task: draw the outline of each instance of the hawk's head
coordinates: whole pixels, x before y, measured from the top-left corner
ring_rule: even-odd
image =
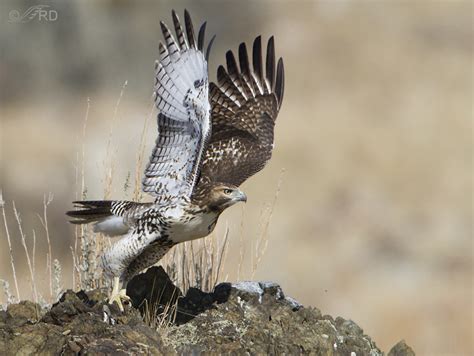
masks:
[[[227,208],[241,201],[246,202],[248,197],[237,187],[233,185],[229,184],[214,184],[207,195],[207,200],[206,205],[212,210],[221,212]]]

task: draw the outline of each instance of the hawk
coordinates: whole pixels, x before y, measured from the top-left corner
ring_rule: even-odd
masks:
[[[237,59],[232,51],[226,52],[226,67],[219,66],[217,72],[217,83],[209,83],[208,72],[208,59],[215,35],[205,47],[205,21],[196,36],[188,10],[184,12],[184,30],[174,9],[172,15],[176,39],[164,22],[160,22],[165,44],[159,43],[159,59],[155,63],[155,77],[154,96],[158,110],[158,136],[142,180],[142,190],[154,196],[154,202],[144,203],[129,201],[74,201],[76,210],[66,212],[75,224],[94,223],[94,230],[111,236],[124,235],[121,239],[105,251],[101,257],[103,272],[114,281],[109,303],[116,302],[123,311],[121,300],[126,299],[125,286],[133,276],[158,262],[171,247],[179,243],[204,237],[212,232],[221,213],[229,207],[239,202],[246,202],[247,197],[238,187],[248,178],[262,169],[271,157],[274,139],[274,126],[284,95],[284,66],[281,58],[276,62],[273,36],[268,40],[265,62],[262,57],[262,41],[260,36],[254,40],[251,59],[245,43],[240,44]]]

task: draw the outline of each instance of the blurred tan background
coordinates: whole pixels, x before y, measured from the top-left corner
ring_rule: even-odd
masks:
[[[108,1],[2,1],[0,42],[1,164],[0,179],[23,298],[31,298],[28,270],[11,209],[12,199],[17,203],[30,248],[33,228],[37,236],[37,274],[44,274],[45,238],[37,214],[42,212],[43,194],[54,193],[54,200],[49,209],[49,223],[54,256],[63,263],[63,287],[70,287],[72,230],[64,215],[79,190],[76,180],[77,161],[84,141],[86,197],[98,200],[103,197],[104,164],[111,125],[115,167],[112,196],[119,199],[130,197],[130,189],[123,189],[129,175],[133,179],[137,151],[143,126],[152,106],[153,64],[160,38],[159,19],[171,23],[171,8],[190,10],[195,26],[207,19],[209,33],[218,34],[210,60],[211,79],[215,79],[217,65],[225,62],[225,51],[259,35],[276,37],[277,54],[285,57],[286,93],[276,129],[276,146],[272,160],[265,170],[244,184],[249,200],[245,207],[234,207],[221,218],[218,233],[230,225],[230,248],[225,270],[230,280],[236,280],[241,248],[246,252],[241,278],[251,278],[251,258],[259,232],[260,211],[272,202],[283,169],[282,183],[269,228],[269,245],[253,278],[280,282],[285,292],[305,304],[319,307],[322,312],[355,320],[386,351],[402,337],[421,355],[472,355],[472,275],[472,110],[473,88],[472,51],[472,3],[467,1],[327,1],[321,2],[299,1],[139,1]],[[34,4],[47,4],[59,14],[55,22],[8,23],[8,15],[13,9],[22,12]],[[0,277],[13,284],[4,227],[0,228]],[[155,134],[155,110],[147,135],[146,156],[151,149]],[[91,103],[84,140],[82,133],[88,97]],[[117,101],[125,81],[128,81],[112,124]]]

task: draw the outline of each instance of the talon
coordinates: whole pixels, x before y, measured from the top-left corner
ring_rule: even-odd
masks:
[[[113,304],[115,302],[118,306],[121,312],[124,312],[124,308],[123,305],[129,305],[131,300],[129,296],[126,295],[126,291],[127,290],[123,289],[117,293],[110,296],[109,300],[109,304]]]
[[[125,312],[124,311],[123,303],[128,306],[131,300],[130,298],[126,293],[126,289],[123,289],[119,290],[119,278],[114,277],[113,284],[113,289],[110,297],[109,298],[109,304],[113,304],[115,302],[118,306],[121,312]]]

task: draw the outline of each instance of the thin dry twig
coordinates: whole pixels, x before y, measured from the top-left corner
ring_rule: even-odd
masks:
[[[145,156],[146,138],[146,134],[148,130],[150,120],[153,114],[154,108],[154,102],[152,102],[149,113],[144,123],[143,129],[141,134],[139,148],[138,148],[136,165],[135,166],[135,182],[133,194],[132,200],[136,201],[140,201],[141,191],[141,187],[142,167],[143,160]]]
[[[261,232],[259,236],[256,241],[255,252],[255,260],[253,260],[251,278],[253,279],[258,266],[260,263],[262,258],[265,253],[268,246],[269,238],[269,228],[275,206],[279,196],[281,189],[282,182],[283,182],[284,171],[282,168],[279,178],[273,200],[267,210],[267,215],[265,219],[262,218]]]
[[[25,253],[30,274],[32,288],[33,296],[35,302],[38,302],[38,298],[35,279],[34,276],[33,269],[29,253],[26,242],[26,237],[23,231],[20,215],[17,210],[15,204],[14,200],[12,203],[13,205],[13,211],[16,219],[20,234],[22,244],[25,251]]]
[[[223,244],[220,250],[220,254],[218,259],[217,264],[216,274],[214,282],[214,286],[217,285],[217,284],[223,263],[224,259],[224,254],[226,254],[227,250],[227,244],[229,233],[229,228],[227,225],[226,230],[226,232],[225,232]]]
[[[75,200],[86,199],[85,172],[85,140],[87,129],[87,125],[89,118],[89,114],[91,106],[91,100],[88,96],[86,110],[84,117],[82,129],[81,148],[81,159],[79,159],[79,151],[76,155],[75,179],[76,189]],[[74,231],[75,235],[73,252],[73,286],[78,287],[82,287],[82,276],[80,272],[79,265],[81,262],[82,253],[78,252],[80,247],[82,250],[82,239],[85,234],[85,227],[82,225],[76,225]],[[78,193],[79,165],[80,167],[80,178],[81,182],[79,191]],[[76,276],[77,278],[78,285],[76,286]],[[51,284],[52,286],[52,282],[50,278]]]
[[[87,125],[89,115],[90,107],[90,98],[87,98],[87,107],[84,120],[82,132],[82,144],[81,171],[81,195],[82,199],[85,199],[85,195],[84,197],[85,191],[85,140]]]
[[[34,229],[32,230],[33,242],[32,260],[32,265],[33,275],[36,276],[36,261],[35,263],[36,257],[36,233]]]
[[[126,88],[128,81],[125,81],[123,85],[118,99],[115,106],[110,128],[106,151],[106,158],[104,163],[105,171],[105,175],[104,184],[105,182],[104,191],[104,199],[110,199],[111,194],[112,190],[112,186],[114,173],[114,155],[112,151],[112,146],[113,130],[116,124],[118,109]],[[110,166],[108,165],[110,162]]]
[[[240,252],[238,269],[237,280],[240,281],[242,272],[242,268],[244,264],[245,247],[244,242],[244,230],[245,232],[244,225],[245,211],[245,207],[246,206],[242,205],[241,221],[240,226],[239,241],[240,245],[239,252]]]
[[[0,206],[2,210],[2,215],[3,217],[5,230],[9,249],[10,259],[12,270],[15,287],[16,294],[18,299],[20,300],[21,299],[19,291],[18,283],[17,279],[15,266],[11,241],[9,230],[6,217],[5,210],[5,203],[3,199],[3,195],[1,189],[0,191]]]
[[[50,296],[51,298],[53,296],[52,291],[53,293],[52,286],[52,250],[49,230],[48,226],[47,211],[48,206],[52,203],[53,199],[53,194],[50,192],[47,199],[45,194],[43,200],[43,217],[37,215],[44,229],[46,237],[48,249],[47,257],[46,262],[46,267],[48,275],[49,282]]]
[[[77,263],[76,262],[76,258],[74,250],[72,246],[70,246],[71,253],[72,257],[73,264],[72,279],[72,285],[74,290],[77,286],[76,285],[76,270],[78,271]]]

